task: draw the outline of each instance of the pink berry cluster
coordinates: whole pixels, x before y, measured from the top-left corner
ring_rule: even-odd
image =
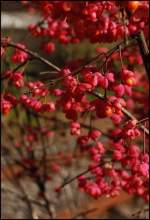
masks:
[[[86,1],[76,1],[78,2],[70,1],[39,1],[33,3],[28,1],[25,5],[31,10],[31,7],[36,12],[40,12],[42,17],[44,17],[44,25],[39,25],[33,24],[29,26],[29,30],[31,31],[32,35],[38,37],[38,36],[47,37],[51,40],[46,42],[43,49],[47,52],[51,53],[54,49],[53,43],[50,41],[53,39],[57,39],[61,43],[77,43],[85,39],[89,39],[91,43],[96,42],[110,42],[118,40],[124,37],[125,33],[128,36],[137,33],[141,28],[147,36],[148,32],[148,12],[149,6],[148,1],[139,1],[138,7],[135,8],[135,10],[131,10],[131,14],[128,18],[128,23],[124,26],[124,19],[120,12],[122,7],[120,1],[98,1],[94,2]],[[127,11],[130,10],[127,6]],[[126,9],[126,2],[124,5]]]
[[[18,104],[18,102],[15,96],[11,94],[7,93],[6,93],[2,96],[1,101],[1,112],[5,115],[9,114],[12,109]]]
[[[54,147],[49,145],[48,138],[54,137],[54,131],[58,129],[58,134],[62,138],[66,138],[65,128],[69,129],[72,139],[74,138],[77,149],[79,154],[88,158],[89,163],[86,175],[77,175],[78,186],[80,190],[85,192],[91,196],[97,198],[103,195],[108,196],[116,196],[123,190],[131,194],[140,196],[147,201],[149,200],[148,191],[149,172],[148,168],[149,158],[147,146],[148,125],[146,124],[148,112],[148,90],[149,86],[143,66],[142,56],[136,44],[123,49],[117,48],[109,54],[109,49],[105,48],[97,48],[97,52],[100,57],[95,59],[92,58],[90,64],[84,64],[84,59],[72,60],[67,62],[60,68],[53,65],[47,60],[27,49],[25,45],[18,43],[14,44],[10,38],[5,38],[2,43],[1,50],[1,54],[2,60],[6,58],[13,63],[14,69],[10,65],[2,74],[2,81],[3,87],[1,97],[1,111],[3,115],[10,115],[13,111],[17,115],[23,113],[23,118],[17,123],[13,121],[10,127],[16,126],[20,132],[23,130],[21,138],[13,143],[17,152],[22,152],[20,160],[24,167],[31,171],[30,176],[33,170],[41,169],[41,163],[38,163],[34,154],[35,146],[40,146],[44,147],[43,154],[47,156],[44,150],[50,150]],[[92,43],[103,42],[111,43],[123,39],[130,40],[130,36],[137,33],[140,29],[147,37],[148,31],[148,8],[149,6],[147,1],[140,1],[137,7],[131,10],[132,5],[124,4],[119,1],[99,1],[93,2],[85,1],[22,1],[29,9],[41,14],[43,21],[36,25],[30,24],[29,29],[33,36],[44,38],[41,47],[45,52],[50,54],[55,51],[55,44],[51,41],[55,39],[60,44],[77,43],[82,42],[87,39]],[[44,82],[26,75],[26,67],[31,60],[31,58],[47,64],[57,70],[56,78],[49,82]],[[67,149],[67,152],[60,151],[55,153],[52,157],[59,156],[60,162],[52,162],[49,167],[53,174],[61,171],[61,166],[66,165],[71,165],[76,156]],[[112,126],[106,132],[98,128],[103,120]],[[47,174],[43,177],[34,172],[34,180],[38,177],[44,179],[44,181],[51,180],[51,176]],[[8,55],[6,49],[13,46],[12,54]],[[88,115],[89,123],[84,125],[84,120]],[[28,124],[26,120],[21,127],[20,121],[28,118]],[[48,121],[41,125],[40,118]],[[57,113],[61,115],[60,119],[54,117]],[[57,187],[55,191],[60,192],[61,188]],[[124,18],[122,12],[123,8],[125,9]],[[125,24],[123,19],[129,21]],[[69,148],[68,142],[66,142],[67,147]],[[59,127],[64,126],[62,130]]]
[[[28,54],[25,52],[24,52],[17,48],[17,50],[16,48],[11,58],[12,61],[16,63],[21,63],[25,62],[28,58]],[[22,44],[17,44],[17,46],[22,48],[25,49],[25,46]]]
[[[82,175],[78,177],[78,185],[81,190],[96,198],[103,195],[110,196],[115,196],[119,194],[122,189],[130,194],[134,194],[143,197],[146,201],[149,200],[148,190],[149,178],[149,157],[148,153],[143,153],[140,149],[136,144],[132,144],[126,145],[126,137],[122,138],[118,141],[111,141],[109,148],[108,148],[100,141],[96,141],[96,144],[92,145],[88,145],[90,139],[87,135],[86,144],[85,141],[85,137],[82,137],[82,143],[80,137],[79,140],[80,145],[86,145],[84,149],[88,150],[91,156],[91,162],[89,166],[88,174],[90,174],[90,177]],[[112,157],[111,161],[108,161],[103,157],[107,152],[111,153]],[[132,139],[135,138],[133,133]],[[120,132],[124,133],[124,129]],[[131,123],[135,123],[133,120]]]

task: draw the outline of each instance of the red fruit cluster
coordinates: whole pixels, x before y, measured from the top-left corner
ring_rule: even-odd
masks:
[[[2,96],[1,103],[1,112],[5,115],[9,114],[12,108],[13,108],[17,105],[18,101],[17,101],[16,97],[11,94],[4,94],[6,95]]]
[[[13,62],[17,63],[21,63],[25,62],[28,58],[28,54],[26,52],[22,51],[21,50],[17,48],[18,49],[15,49],[15,51],[12,56],[11,59]],[[22,44],[17,44],[17,47],[19,47],[25,49],[25,46]]]
[[[7,47],[13,47],[13,53],[10,58],[15,66],[13,70],[10,68],[5,71],[2,77],[4,83],[1,98],[1,111],[4,115],[8,115],[18,105],[22,111],[28,114],[29,118],[33,116],[46,118],[45,112],[49,116],[59,110],[67,120],[61,124],[69,123],[70,134],[75,136],[76,144],[79,149],[80,153],[88,155],[90,163],[88,169],[89,177],[78,175],[78,187],[95,198],[97,198],[102,195],[111,196],[115,196],[119,194],[121,190],[140,196],[148,201],[148,183],[149,177],[148,168],[149,158],[146,146],[148,141],[145,136],[148,134],[146,126],[141,126],[142,118],[147,118],[148,110],[148,89],[149,87],[145,72],[139,68],[135,69],[135,65],[139,66],[143,64],[139,50],[136,45],[118,51],[119,46],[113,51],[101,48],[96,49],[100,52],[98,57],[91,58],[91,62],[84,64],[83,59],[75,60],[70,61],[60,68],[53,65],[47,60],[27,50],[24,44],[11,44],[11,40],[6,38],[2,43],[1,54],[3,60],[7,54]],[[85,1],[23,1],[25,5],[34,10],[35,13],[40,13],[44,21],[37,25],[30,25],[29,29],[34,37],[42,36],[42,48],[45,52],[50,54],[55,51],[55,45],[53,39],[63,44],[83,42],[86,38],[92,43],[101,42],[111,42],[127,38],[129,41],[132,34],[136,35],[139,30],[143,30],[146,37],[148,30],[148,8],[149,6],[147,1],[122,2],[118,1],[99,1],[93,2]],[[56,122],[54,129],[58,128],[59,120],[51,117],[44,127],[39,126],[41,121],[37,120],[37,128],[24,125],[23,128],[26,132],[23,136],[21,141],[16,144],[16,149],[20,149],[24,142],[28,154],[23,156],[21,162],[26,166],[32,168],[37,166],[35,159],[30,156],[34,149],[33,145],[39,143],[43,145],[46,138],[53,136],[53,131],[46,126],[52,122]],[[30,77],[26,77],[26,72],[18,69],[30,61],[29,56],[48,65],[57,71],[56,77],[51,83],[45,83],[38,80],[32,81]],[[93,126],[93,122],[97,122],[99,126],[104,119],[113,127],[106,133]],[[61,151],[59,156],[64,159],[66,164],[70,164],[73,158],[72,154],[65,154]],[[55,173],[59,172],[61,168],[60,163],[52,163],[50,169]],[[125,11],[125,19],[129,21],[125,24],[121,12],[124,7]],[[89,124],[82,123],[88,115],[90,120]],[[66,132],[61,130],[60,134],[63,138]],[[51,179],[47,175],[44,180]],[[54,190],[60,192],[59,187]],[[134,114],[139,120],[134,119]]]
[[[62,43],[78,43],[84,39],[88,39],[92,42],[112,42],[124,37],[124,33],[125,34],[129,35],[137,33],[139,29],[143,29],[146,35],[148,32],[148,13],[149,5],[147,1],[127,1],[127,3],[123,3],[119,8],[120,1],[99,1],[93,2],[85,1],[52,1],[54,2],[46,1],[41,1],[32,3],[33,2],[28,2],[28,6],[31,10],[31,6],[36,12],[40,12],[45,19],[44,26],[30,25],[29,29],[34,36],[39,36],[48,37],[51,39],[58,39]],[[130,14],[129,21],[125,29],[123,19],[118,19],[120,8],[124,7]]]

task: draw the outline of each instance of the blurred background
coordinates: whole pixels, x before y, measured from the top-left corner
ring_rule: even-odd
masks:
[[[82,160],[74,161],[73,165],[66,165],[62,170],[61,175],[55,175],[54,179],[51,183],[47,185],[47,195],[51,204],[51,210],[53,213],[55,219],[135,219],[148,219],[148,212],[140,212],[138,211],[146,208],[143,200],[123,192],[118,197],[112,198],[106,198],[102,197],[96,200],[82,193],[77,192],[76,183],[73,182],[65,187],[62,194],[58,197],[54,192],[54,187],[59,185],[63,177],[64,181],[69,176],[74,176],[87,168],[87,160]],[[96,54],[96,47],[105,47],[108,45],[89,44],[91,43],[86,42],[79,44],[64,46],[57,44],[56,47],[56,51],[51,55],[47,56],[40,51],[38,46],[39,46],[42,39],[38,38],[38,40],[28,35],[27,28],[30,23],[36,23],[40,21],[40,16],[27,13],[25,9],[19,1],[1,1],[1,32],[2,36],[11,36],[14,42],[25,43],[30,50],[36,51],[60,67],[63,66],[66,60],[77,59],[85,57],[86,58],[90,57]],[[22,195],[16,184],[14,182],[14,178],[18,178],[17,176],[19,167],[13,160],[10,162],[15,172],[11,172],[10,166],[6,162],[6,158],[10,159],[9,150],[12,147],[5,133],[5,129],[10,128],[8,125],[2,131],[2,144],[7,145],[7,148],[2,148],[2,179],[1,188],[2,192],[1,196],[1,206],[2,214],[1,219],[30,219],[29,207],[28,206],[26,200]],[[34,183],[30,179],[23,175],[20,179],[23,188],[27,193],[33,202],[33,214],[36,219],[48,219],[45,209],[39,202],[39,198],[36,197],[37,189]],[[74,141],[66,130],[67,139],[61,134],[63,131],[63,127],[59,126],[60,132],[59,130],[56,145],[53,150],[55,152],[58,147],[65,152],[69,150],[66,146],[70,145],[74,146]],[[39,72],[48,71],[46,67],[40,63],[32,62],[32,65],[29,66],[26,73],[40,79],[41,79]],[[112,126],[102,119],[101,124],[96,124],[103,129],[105,132]],[[47,79],[46,73],[42,78],[42,80]],[[3,123],[8,123],[3,118],[2,119]],[[2,65],[2,71],[6,68]]]

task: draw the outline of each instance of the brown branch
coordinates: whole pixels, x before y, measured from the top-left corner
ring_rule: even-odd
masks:
[[[137,42],[140,49],[140,51],[142,56],[143,62],[147,73],[148,79],[149,77],[149,49],[147,44],[146,41],[143,30],[140,30],[139,32],[133,35],[131,35],[131,38],[135,38]],[[131,12],[128,9],[124,8],[123,9],[125,14],[126,12],[127,18],[129,20],[131,16]]]
[[[143,61],[148,77],[149,79],[149,69],[150,71],[149,66],[149,49],[147,45],[143,31],[140,31],[137,35],[137,41],[139,46]]]
[[[12,47],[20,50],[25,52],[31,56],[32,57],[33,57],[38,60],[42,62],[52,68],[58,71],[60,71],[60,68],[55,65],[46,59],[42,57],[37,53],[25,48],[23,48],[19,46],[15,43],[14,42],[10,42],[5,46],[10,47]],[[5,43],[5,39],[2,38],[2,46],[4,41]]]
[[[137,124],[139,124],[149,120],[149,117],[146,117],[142,119],[137,122]]]
[[[104,163],[111,162],[113,161],[111,160],[107,160],[105,161],[104,159],[104,161],[99,164],[98,164],[95,166],[91,168],[88,168],[88,169],[73,177],[67,181],[66,181],[59,187],[62,188],[64,187],[75,180],[79,177],[88,173],[92,170],[93,170],[98,167],[104,165]]]
[[[42,115],[38,113],[31,111],[30,110],[30,114],[43,119],[46,120],[50,120],[54,122],[58,121],[60,123],[65,127],[67,126],[68,127],[67,125],[69,124],[66,122],[56,118],[55,116],[51,117],[45,116],[47,115]],[[99,130],[102,134],[102,135],[113,139],[115,137],[112,137],[108,134],[104,132],[100,129],[94,126],[92,126],[92,129],[94,129]],[[89,125],[82,123],[80,123],[81,126],[86,129],[91,129],[91,127]]]
[[[130,40],[128,45],[127,46],[124,40],[123,40],[116,45],[112,48],[106,53],[101,53],[94,57],[93,57],[79,68],[80,69],[75,70],[74,72],[70,74],[72,76],[76,75],[82,71],[85,67],[92,63],[97,61],[100,57],[101,56],[103,55],[105,57],[105,61],[102,64],[102,66],[106,63],[110,56],[119,49],[121,45],[124,45],[124,47],[128,47],[131,46],[132,43],[136,40],[136,36],[132,36],[128,39]],[[69,76],[69,75],[67,75],[65,76],[59,77],[55,79],[50,81],[47,85],[51,84],[53,81],[53,83],[57,83]]]

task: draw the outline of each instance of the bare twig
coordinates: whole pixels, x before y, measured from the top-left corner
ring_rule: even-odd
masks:
[[[65,187],[66,185],[72,182],[78,178],[79,177],[88,173],[92,170],[93,170],[98,167],[101,166],[106,163],[111,162],[113,161],[111,160],[107,160],[105,161],[104,159],[104,161],[99,164],[98,164],[95,166],[91,168],[89,168],[79,174],[75,176],[69,180],[64,182],[60,187],[61,188]]]
[[[119,49],[121,45],[123,46],[124,44],[124,47],[131,46],[132,43],[137,41],[134,40],[136,40],[135,36],[133,36],[128,39],[130,40],[128,45],[125,44],[124,40],[123,40],[116,45],[112,48],[106,53],[101,53],[94,57],[93,57],[79,68],[80,69],[75,70],[74,72],[69,75],[73,76],[76,75],[81,72],[84,68],[90,64],[92,64],[92,63],[97,61],[101,56],[104,56],[105,57],[105,61],[102,64],[100,68],[104,65],[105,65],[108,60],[114,52],[115,52]],[[52,82],[55,83],[59,83],[59,82],[69,76],[67,75],[65,76],[59,77],[53,80],[50,80],[52,81],[47,84],[48,85],[52,83]]]
[[[12,47],[20,50],[25,52],[30,55],[30,56],[35,58],[35,59],[39,60],[47,65],[52,68],[58,71],[60,71],[60,68],[55,65],[46,59],[42,57],[37,53],[30,50],[26,48],[23,48],[19,46],[15,43],[11,41],[11,43],[10,41],[7,45],[8,47]],[[2,45],[4,40],[2,37]]]
[[[147,45],[143,31],[140,31],[137,36],[137,40],[140,50],[143,60],[144,65],[149,79],[149,49]]]

